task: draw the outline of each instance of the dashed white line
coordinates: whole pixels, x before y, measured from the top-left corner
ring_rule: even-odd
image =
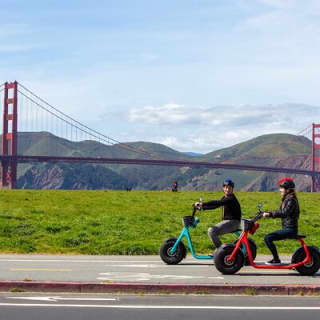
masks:
[[[30,304],[4,303],[0,303],[0,306],[7,307],[42,307],[79,308],[106,308],[129,309],[183,309],[214,310],[251,310],[255,311],[260,310],[266,310],[270,311],[273,310],[284,311],[288,310],[316,311],[320,311],[320,307],[299,307],[285,306],[281,307],[261,306],[191,306],[183,305],[179,306],[167,305],[168,306],[162,305],[105,305],[67,304]]]

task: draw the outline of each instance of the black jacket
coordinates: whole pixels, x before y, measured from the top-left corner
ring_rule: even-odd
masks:
[[[298,229],[298,223],[299,215],[300,213],[298,200],[294,194],[290,193],[284,197],[280,206],[279,210],[275,211],[271,211],[272,217],[275,218],[281,218],[282,220],[282,228],[285,229],[287,228]]]
[[[222,200],[214,200],[207,202],[203,203],[202,207],[204,211],[205,210],[215,209],[222,206],[222,220],[241,220],[241,208],[239,203],[237,199],[234,194],[230,194],[232,195],[224,196],[220,199]]]

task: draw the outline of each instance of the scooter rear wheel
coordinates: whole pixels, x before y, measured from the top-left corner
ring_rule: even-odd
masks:
[[[183,243],[181,242],[180,241],[174,253],[169,252],[174,245],[177,240],[176,238],[170,238],[166,240],[165,240],[160,249],[160,256],[163,261],[167,264],[172,265],[180,263],[186,256],[186,249]]]
[[[310,253],[311,257],[311,261],[303,265],[296,268],[296,269],[301,275],[310,276],[314,274],[319,270],[320,266],[320,254],[318,249],[312,246],[308,246],[308,249]],[[306,256],[306,254],[303,248],[304,247],[299,247],[294,253],[292,257],[291,264],[295,264],[304,260]]]
[[[228,260],[229,257],[233,251],[236,245],[232,244],[226,244],[217,249],[215,256],[214,262],[217,269],[223,274],[233,274],[240,270],[241,268],[244,264],[244,256],[242,251],[238,250],[233,260],[229,261]]]

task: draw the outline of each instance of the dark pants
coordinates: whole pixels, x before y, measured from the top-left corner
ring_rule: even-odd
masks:
[[[208,234],[211,239],[213,242],[216,248],[219,248],[222,244],[219,238],[219,235],[221,235],[234,232],[238,229],[240,225],[240,221],[238,220],[224,220],[209,229],[208,230]]]
[[[294,238],[297,234],[297,229],[281,229],[283,230],[278,230],[267,235],[266,235],[264,239],[265,243],[268,247],[272,254],[274,258],[274,259],[279,260],[279,256],[278,255],[277,250],[273,242],[274,241],[287,239]]]

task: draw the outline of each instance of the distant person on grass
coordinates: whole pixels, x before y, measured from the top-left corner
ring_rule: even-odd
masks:
[[[239,229],[241,218],[241,208],[239,203],[234,193],[234,182],[229,178],[224,181],[222,186],[224,195],[220,200],[214,200],[207,202],[203,203],[197,202],[193,205],[199,209],[208,210],[214,209],[222,207],[222,221],[219,223],[208,229],[208,233],[209,237],[212,241],[215,246],[215,248],[219,248],[222,244],[218,236],[229,233],[232,233]]]
[[[178,182],[176,181],[174,181],[172,185],[172,192],[177,192],[178,190]]]
[[[295,190],[295,184],[292,178],[287,178],[287,177],[279,180],[277,184],[280,186],[279,190],[282,197],[282,201],[279,210],[268,212],[263,212],[263,217],[267,218],[269,217],[282,219],[282,229],[271,233],[265,236],[264,240],[266,244],[270,250],[273,256],[272,260],[268,261],[268,264],[280,264],[281,262],[279,258],[278,253],[273,241],[288,239],[297,237],[298,231],[298,221],[300,212],[299,205]]]

